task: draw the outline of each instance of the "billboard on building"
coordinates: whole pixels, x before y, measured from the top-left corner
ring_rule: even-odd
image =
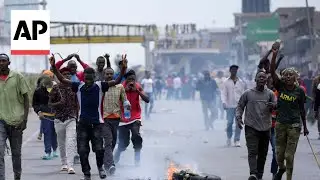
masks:
[[[248,23],[246,29],[246,39],[252,42],[257,42],[274,41],[278,39],[279,39],[279,35],[278,31],[280,24],[280,22],[278,18],[273,16],[273,17],[264,18],[255,20]]]

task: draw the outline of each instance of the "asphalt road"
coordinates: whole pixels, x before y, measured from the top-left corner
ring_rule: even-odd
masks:
[[[192,169],[197,172],[202,172],[219,176],[224,180],[246,180],[248,177],[247,150],[245,146],[244,136],[242,133],[242,147],[238,148],[234,147],[225,147],[226,139],[225,126],[226,128],[226,120],[219,120],[215,122],[215,130],[211,131],[204,131],[202,116],[201,105],[199,101],[158,101],[154,104],[156,113],[152,114],[152,119],[147,121],[143,121],[142,132],[144,143],[141,166],[137,169],[133,164],[133,150],[131,145],[123,155],[117,168],[116,176],[111,178],[107,178],[123,180],[131,178],[140,178],[165,179],[169,162],[174,162]],[[24,136],[23,151],[23,180],[76,180],[80,179],[82,174],[79,165],[75,167],[77,175],[70,175],[60,172],[60,159],[48,160],[40,160],[43,153],[43,142],[36,139],[39,127],[39,121],[33,112],[29,118],[28,128],[25,132]],[[294,177],[295,180],[320,180],[320,170],[317,166],[310,148],[305,137],[301,136],[295,160]],[[315,127],[310,128],[310,138],[314,148],[319,152],[320,150],[320,141],[316,140],[317,134]],[[264,180],[271,180],[270,167],[272,154],[270,150],[266,164]],[[10,156],[6,157],[6,169],[7,179],[12,179],[12,166]],[[93,154],[91,154],[91,159],[93,179],[99,179],[98,176]]]

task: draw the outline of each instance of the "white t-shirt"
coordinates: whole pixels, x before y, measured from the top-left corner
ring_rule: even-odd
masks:
[[[144,92],[148,93],[152,93],[153,91],[153,81],[150,77],[149,79],[143,79],[141,83],[143,85],[144,91]]]
[[[182,84],[181,78],[180,77],[176,77],[176,79],[175,77],[173,81],[174,89],[178,89],[181,88]]]

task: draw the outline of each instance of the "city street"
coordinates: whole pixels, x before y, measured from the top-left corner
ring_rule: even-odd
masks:
[[[155,112],[149,121],[143,121],[142,132],[144,143],[141,166],[137,169],[133,164],[133,150],[131,144],[126,152],[124,152],[117,169],[115,177],[109,178],[122,180],[140,178],[165,179],[169,163],[172,162],[189,167],[195,171],[219,176],[224,180],[246,180],[249,174],[247,160],[247,150],[245,146],[244,135],[242,133],[242,147],[238,148],[234,147],[225,147],[226,139],[225,129],[226,125],[226,120],[219,120],[215,122],[215,130],[211,131],[204,131],[201,106],[200,101],[155,101]],[[28,128],[25,132],[24,136],[23,151],[23,180],[75,180],[81,178],[82,173],[79,165],[75,166],[77,175],[69,175],[64,172],[60,172],[60,158],[47,161],[41,159],[44,150],[42,141],[37,140],[39,125],[39,121],[33,112],[29,118]],[[320,173],[306,138],[301,136],[298,149],[296,154],[294,174],[294,180],[320,180]],[[316,139],[316,127],[310,127],[310,138],[315,150],[320,152],[320,141]],[[272,153],[270,149],[266,165],[264,180],[271,180],[270,167]],[[12,179],[12,168],[10,156],[6,157],[6,167],[7,179]],[[94,154],[91,154],[91,159],[93,179],[99,179],[94,159]]]

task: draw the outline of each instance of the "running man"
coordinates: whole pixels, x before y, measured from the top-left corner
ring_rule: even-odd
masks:
[[[35,89],[33,96],[32,106],[34,110],[34,112],[38,115],[41,122],[42,127],[42,131],[44,135],[44,143],[45,155],[41,158],[44,160],[50,160],[55,157],[59,157],[56,151],[58,146],[57,141],[56,130],[55,132],[54,122],[55,114],[53,110],[49,105],[49,94],[52,88],[53,84],[51,78],[48,76],[44,75],[39,78],[40,80],[41,78],[40,82],[39,87]]]
[[[221,93],[223,90],[223,85],[226,79],[224,76],[223,72],[222,71],[218,71],[217,74],[217,78],[216,76],[215,80],[217,84],[219,89],[217,93],[217,96],[216,101],[217,107],[220,113],[219,114],[219,118],[220,120],[224,120],[225,118],[225,109],[223,108],[223,104],[221,98]]]
[[[122,116],[121,121],[119,125],[119,140],[118,147],[115,153],[115,157],[114,158],[116,163],[118,163],[120,159],[121,153],[126,150],[130,143],[130,138],[133,145],[135,156],[134,154],[135,165],[138,166],[140,165],[140,157],[142,146],[143,139],[142,138],[140,132],[141,120],[141,116],[140,97],[145,103],[149,103],[149,98],[144,92],[142,88],[136,81],[136,76],[134,71],[130,69],[125,76],[126,80],[123,83],[124,88],[125,86],[127,98],[131,105],[131,116],[128,120],[124,116],[124,112],[123,107],[121,108]],[[131,139],[130,136],[130,131],[131,133]]]
[[[26,80],[23,75],[19,73],[14,71],[9,68],[10,62],[9,56],[5,54],[0,54],[0,109],[0,180],[6,180],[5,173],[5,160],[4,160],[6,144],[6,140],[8,139],[10,143],[12,158],[12,164],[14,175],[14,180],[20,180],[22,171],[21,164],[21,156],[22,138],[23,132],[27,126],[27,121],[29,110],[29,98],[28,93],[30,90]]]
[[[205,129],[207,130],[214,129],[214,125],[213,124],[217,117],[216,103],[216,99],[219,89],[218,91],[218,86],[216,82],[213,78],[211,78],[209,71],[205,71],[203,72],[204,78],[198,81],[196,89],[200,92],[200,97],[202,104],[202,110],[203,112]]]
[[[272,91],[265,87],[267,80],[267,74],[262,71],[257,73],[255,79],[256,83],[256,87],[249,89],[244,92],[240,98],[236,111],[236,115],[237,123],[241,130],[244,123],[245,127],[245,131],[246,143],[248,151],[248,159],[250,171],[250,176],[247,180],[261,180],[263,176],[266,159],[268,152],[268,147],[269,147],[272,111],[276,104],[275,97]],[[242,117],[245,110],[245,114],[244,121],[243,123]]]
[[[122,67],[121,72],[115,81],[104,82],[98,81],[95,82],[95,70],[92,68],[86,68],[84,71],[84,82],[73,82],[63,77],[63,76],[57,69],[55,65],[55,60],[54,56],[50,57],[50,63],[55,74],[61,83],[71,86],[73,91],[77,94],[77,96],[80,108],[78,125],[77,126],[77,144],[83,175],[84,173],[84,180],[91,180],[91,169],[89,161],[90,145],[89,147],[90,140],[91,142],[93,151],[96,155],[96,161],[99,173],[100,178],[106,178],[106,173],[103,167],[104,150],[103,143],[103,139],[104,121],[102,115],[101,109],[103,101],[103,97],[104,93],[108,91],[109,87],[116,86],[114,85],[119,84],[127,68],[127,64],[126,55],[122,55]]]
[[[57,136],[58,146],[59,144],[60,155],[62,166],[60,171],[66,171],[70,174],[75,174],[74,165],[74,157],[77,153],[76,144],[76,123],[78,107],[77,103],[76,94],[72,91],[71,87],[61,83],[56,84],[58,85],[54,85],[49,95],[49,105],[54,108],[55,113],[55,117],[54,124]],[[67,79],[71,79],[70,69],[66,67],[61,69],[60,68],[60,73]]]
[[[145,77],[142,81],[141,84],[144,90],[144,91],[149,98],[149,103],[145,103],[145,115],[146,119],[149,119],[152,112],[152,111],[154,104],[154,83],[152,78],[151,77],[151,73],[148,71],[145,72]]]
[[[227,146],[231,146],[231,139],[233,135],[233,125],[235,120],[236,110],[237,105],[239,100],[241,96],[245,90],[246,85],[245,84],[237,75],[238,70],[239,66],[235,65],[231,65],[229,69],[230,73],[230,78],[226,79],[223,85],[223,89],[221,99],[222,97],[222,100],[223,106],[227,113]],[[241,147],[240,142],[241,130],[236,124],[235,130],[234,141],[234,145],[237,147]]]
[[[125,90],[122,84],[118,84],[115,86],[109,87],[109,90],[105,93],[104,100],[104,123],[105,127],[104,132],[104,141],[105,145],[104,160],[104,166],[107,171],[108,175],[113,175],[116,169],[113,158],[113,151],[116,145],[118,129],[119,123],[120,123],[121,113],[120,105],[127,101]],[[111,62],[107,58],[107,66],[105,70],[105,79],[107,82],[112,81],[114,75],[114,71],[111,67]]]
[[[287,175],[287,180],[292,180],[294,161],[294,157],[298,143],[300,135],[301,129],[301,121],[303,126],[305,136],[309,134],[309,132],[306,123],[306,117],[305,106],[306,96],[302,88],[296,84],[297,80],[297,75],[296,71],[290,68],[286,69],[282,72],[282,76],[283,77],[279,78],[275,71],[276,69],[276,58],[281,44],[277,42],[272,45],[272,58],[270,68],[270,72],[273,80],[273,84],[275,88],[279,93],[277,105],[276,130],[276,145],[277,161],[279,168],[277,173],[274,178],[274,180],[281,180],[283,175],[286,171]]]
[[[41,77],[46,77],[44,76],[43,75],[49,76],[51,79],[53,83],[53,85],[57,83],[55,82],[54,78],[54,74],[49,70],[43,70],[42,73],[42,76],[40,76],[40,78],[38,78],[36,86],[36,90],[38,88],[40,88],[40,83],[42,79],[43,78]],[[42,140],[43,130],[43,125],[41,124],[43,124],[41,120],[40,122],[40,130],[38,136],[38,140]]]

